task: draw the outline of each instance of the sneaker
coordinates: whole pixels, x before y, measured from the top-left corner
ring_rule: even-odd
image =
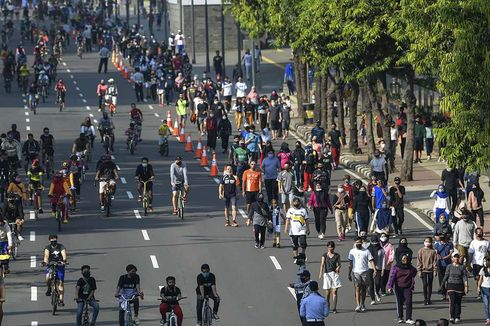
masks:
[[[385,293],[381,293],[381,297],[385,297],[387,294]]]
[[[66,220],[65,218],[63,221],[63,224],[67,224],[68,222],[67,218]]]
[[[361,307],[359,304],[357,307],[356,305],[355,312],[361,312]]]
[[[376,301],[372,300],[370,304],[373,305],[377,304],[376,303]]]
[[[63,301],[59,301],[58,305],[62,307],[66,306],[65,305]]]
[[[398,319],[397,323],[400,324],[404,323],[404,320],[400,318],[401,319]]]
[[[51,288],[48,288],[45,294],[47,296],[51,296]]]
[[[41,208],[39,208],[39,213],[42,214],[43,214],[43,209]]]
[[[381,302],[381,298],[380,297],[376,292],[375,297],[375,298],[377,302]]]
[[[362,304],[361,307],[361,312],[365,312],[367,310],[364,304]]]
[[[332,313],[336,314],[337,313],[337,309],[333,309],[332,312]]]
[[[265,247],[266,246],[262,245],[261,244],[260,249],[265,249]]]
[[[25,239],[20,235],[18,235],[18,239],[19,241],[23,241]]]
[[[101,212],[102,211],[106,210],[105,209],[105,208],[102,204],[100,207]]]
[[[410,324],[411,325],[415,324],[415,321],[411,319],[407,319],[405,322],[406,324]]]
[[[136,316],[134,316],[134,323],[135,325],[139,325],[140,323],[140,321],[138,317]]]
[[[142,196],[138,196],[138,202],[141,202],[142,200]]]
[[[320,234],[318,237],[319,239],[323,240],[325,238],[324,234]]]
[[[232,221],[232,222],[231,226],[234,227],[238,227],[239,226],[236,221]]]
[[[274,249],[276,247],[276,243],[273,243],[272,247],[273,246]]]
[[[221,319],[220,318],[217,313],[213,313],[213,319],[217,320]]]
[[[427,301],[427,305],[432,305],[432,302],[429,298]]]
[[[255,244],[255,248],[258,249],[259,248],[259,244]]]
[[[154,210],[152,206],[150,205],[148,208],[150,212],[153,212]]]
[[[455,322],[454,323],[454,318],[450,318],[449,321],[450,323],[454,324]]]
[[[461,319],[459,318],[455,318],[454,323],[457,324],[455,323],[460,323],[461,321]]]

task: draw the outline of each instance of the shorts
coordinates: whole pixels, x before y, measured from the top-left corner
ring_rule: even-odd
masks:
[[[369,279],[369,275],[368,271],[361,273],[357,273],[353,272],[352,274],[352,278],[355,285],[358,286],[368,286],[371,284],[371,280]]]
[[[297,250],[300,246],[302,249],[306,249],[307,248],[307,244],[306,235],[290,235],[293,250]]]
[[[230,197],[225,197],[225,207],[228,208],[229,208],[231,204],[232,207],[236,207],[237,199],[237,197],[236,196],[232,196]]]
[[[184,190],[184,184],[182,183],[178,183],[180,184],[175,184],[175,186],[172,186],[172,192],[175,192]]]
[[[104,193],[104,189],[108,182],[109,182],[109,185],[113,187],[116,185],[116,181],[114,180],[111,180],[107,181],[100,181],[99,184],[99,194],[103,194]]]
[[[63,266],[57,266],[59,267],[55,267],[56,272],[58,279],[62,282],[64,282],[65,272],[65,267]],[[46,270],[46,274],[47,276],[50,272],[50,268],[47,268]]]
[[[324,273],[323,282],[323,289],[327,290],[328,289],[333,289],[340,288],[341,286],[340,275],[334,271],[330,271],[332,272]]]
[[[283,205],[289,202],[289,204],[293,204],[292,203],[294,197],[293,193],[285,194],[286,193],[281,193],[281,202]]]
[[[418,151],[422,151],[424,149],[424,145],[423,138],[419,138],[417,137],[415,138],[414,149]]]
[[[42,188],[41,186],[41,182],[39,181],[35,181],[31,180],[29,181],[30,189],[40,189]]]
[[[280,122],[276,120],[272,120],[271,122],[270,120],[270,124],[271,130],[279,130],[281,126]]]
[[[0,242],[0,254],[3,254],[8,252],[8,242],[6,241],[2,241],[4,242]]]
[[[246,204],[251,204],[257,200],[258,191],[252,191],[254,192],[248,191],[246,191],[245,194],[246,200]]]
[[[474,264],[473,263],[472,268],[473,276],[475,280],[478,280],[479,276],[479,274],[481,270],[483,267],[482,265]]]
[[[179,115],[179,119],[182,121],[186,121],[187,117],[187,115],[185,114],[183,115]]]
[[[198,124],[203,124],[205,122],[206,118],[203,118],[199,117],[198,120]]]

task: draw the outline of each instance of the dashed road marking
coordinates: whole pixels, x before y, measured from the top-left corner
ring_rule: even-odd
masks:
[[[154,113],[154,115],[155,117],[159,117],[160,115],[158,113]]]
[[[31,321],[31,326],[38,326],[38,324],[39,326],[38,321]]]
[[[30,220],[34,220],[35,218],[35,212],[34,211],[30,211],[29,214],[29,218]]]
[[[28,116],[29,116],[29,112],[25,112],[25,115]]]
[[[37,286],[31,286],[31,301],[37,301],[38,293],[37,289],[38,290]]]
[[[147,231],[148,230],[141,230],[143,237],[145,241],[149,241],[150,240],[149,235]]]
[[[116,165],[117,170],[119,171],[120,169],[119,165]]]
[[[63,66],[66,66],[66,63],[64,62],[62,62]]]
[[[158,262],[155,255],[150,255],[151,263],[152,261],[153,268],[158,269],[159,267]]]
[[[81,93],[79,93],[79,96],[81,97],[85,96]]]
[[[93,117],[94,115],[90,113],[89,116],[89,117]]]
[[[294,289],[289,287],[287,288],[289,292],[290,292],[294,299],[296,299],[296,295]]]
[[[133,199],[134,198],[131,192],[132,191],[126,191],[127,195],[129,199]]]
[[[141,216],[138,210],[135,209],[134,212],[134,214],[137,219],[141,219]]]
[[[125,184],[128,182],[126,181],[125,177],[122,177],[120,178],[122,183]]]
[[[26,118],[26,122],[30,122],[30,119],[28,118]]]
[[[152,111],[154,108],[152,105],[148,105],[148,106]]]
[[[74,79],[74,75],[72,73],[70,76],[71,79]]]
[[[26,105],[24,105],[24,109],[27,110],[28,110],[28,106]]]
[[[210,168],[206,166],[203,168],[207,171],[210,171]]]
[[[220,182],[221,181],[217,178],[213,178],[213,179],[218,185]]]
[[[73,81],[74,84],[77,85],[77,81]]]
[[[34,242],[36,238],[35,231],[30,231],[30,234],[29,241]]]
[[[90,106],[86,106],[87,111],[88,110],[91,110]]]
[[[94,124],[95,123],[98,123],[98,120],[97,119],[93,119]]]
[[[277,271],[278,270],[282,270],[282,268],[280,264],[275,256],[269,256],[269,257],[274,265]]]
[[[30,131],[31,129],[31,127],[30,126],[26,126],[26,131]]]
[[[76,89],[78,91],[81,89],[77,86]]]
[[[82,99],[83,103],[87,103],[86,99]]]
[[[115,160],[115,156],[113,155],[111,155],[111,159],[114,160]]]
[[[36,256],[30,256],[30,266],[31,268],[35,268],[36,266]]]
[[[65,70],[69,73],[72,71],[69,69]]]

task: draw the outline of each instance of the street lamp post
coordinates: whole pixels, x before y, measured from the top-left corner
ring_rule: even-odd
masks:
[[[126,3],[126,21],[129,28],[129,17],[130,15],[129,10],[130,12],[129,5],[129,0],[126,0],[125,5]]]
[[[205,8],[204,6],[205,12],[205,43],[206,59],[206,72],[209,73],[210,71],[210,67],[209,48],[209,32],[208,27],[209,29],[208,22],[208,2],[209,1],[205,0]]]
[[[140,26],[140,0],[137,0],[137,21],[138,29],[136,30],[139,30]]]
[[[182,32],[183,28],[183,11],[182,0],[179,0],[179,23],[180,29]]]
[[[194,0],[191,0],[191,17],[192,23],[191,30],[192,48],[192,64],[194,64],[196,63],[196,59],[195,40],[195,13]]]
[[[221,6],[221,48],[222,56],[223,74],[222,79],[226,76],[226,72],[225,53],[225,39],[224,32],[225,34],[224,23],[224,18],[225,20],[224,13],[224,6],[222,1]]]

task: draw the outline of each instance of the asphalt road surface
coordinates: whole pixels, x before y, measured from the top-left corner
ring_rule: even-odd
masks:
[[[7,296],[4,325],[75,325],[76,306],[73,300],[75,284],[80,275],[80,265],[89,264],[98,286],[96,294],[101,307],[97,325],[117,325],[117,301],[113,296],[119,275],[125,274],[125,266],[130,263],[137,265],[145,298],[141,303],[140,319],[142,325],[158,325],[160,319],[158,307],[159,286],[164,285],[166,275],[177,276],[177,284],[188,298],[182,302],[184,325],[194,325],[196,321],[195,302],[196,277],[200,271],[201,264],[208,263],[217,278],[217,287],[222,300],[218,325],[278,325],[300,325],[295,300],[287,285],[294,280],[297,267],[293,263],[289,240],[283,236],[281,249],[272,248],[270,238],[266,242],[266,250],[254,249],[252,229],[245,226],[243,214],[239,214],[240,228],[224,228],[223,205],[217,194],[217,182],[193,157],[193,153],[184,153],[184,145],[171,138],[169,158],[161,158],[158,153],[158,125],[170,109],[174,118],[174,109],[147,103],[139,105],[144,114],[142,141],[133,157],[126,151],[123,134],[129,122],[129,105],[135,98],[131,85],[112,67],[107,75],[96,74],[98,59],[96,54],[87,54],[82,61],[75,56],[71,47],[58,69],[59,76],[65,80],[68,90],[65,112],[58,113],[52,93],[47,104],[41,104],[36,116],[27,110],[19,91],[15,87],[11,95],[2,92],[0,130],[6,132],[16,122],[24,140],[30,131],[38,138],[44,127],[49,127],[56,139],[55,158],[57,165],[69,155],[72,143],[79,133],[79,125],[84,117],[100,118],[97,108],[96,85],[101,78],[114,77],[119,88],[118,111],[114,117],[116,140],[114,156],[121,177],[113,207],[113,217],[104,217],[99,210],[97,192],[93,182],[95,163],[91,164],[88,179],[82,186],[82,196],[77,212],[63,228],[58,241],[66,246],[70,263],[66,275],[66,306],[54,317],[50,311],[50,300],[45,296],[44,271],[39,266],[44,246],[48,243],[48,234],[56,233],[56,223],[49,213],[45,196],[45,213],[37,220],[30,219],[29,206],[26,210],[25,241],[21,244],[19,260],[11,263],[12,273],[6,278]],[[353,234],[349,233],[345,242],[337,243],[337,251],[343,256],[341,274],[343,285],[339,293],[338,314],[328,316],[328,325],[391,325],[396,323],[396,311],[393,296],[384,297],[382,303],[370,307],[366,313],[354,313],[353,286],[347,281],[347,254],[352,245]],[[169,168],[176,154],[183,156],[189,170],[191,192],[183,222],[171,214]],[[154,201],[155,212],[143,218],[141,208],[136,199],[134,171],[142,156],[148,156],[155,170]],[[440,317],[448,317],[448,304],[440,300],[438,295],[433,295],[434,306],[423,306],[420,283],[418,279],[414,298],[414,318],[422,318],[432,324]],[[326,240],[335,240],[335,223],[330,215],[327,224],[327,238],[320,241],[313,230],[308,240],[308,267],[314,279],[318,276],[320,258],[325,249]],[[423,236],[429,233],[428,224],[419,217],[408,213],[405,224],[406,234],[414,252],[423,245]],[[462,317],[465,325],[477,325],[483,322],[482,304],[475,299],[475,283],[470,281],[470,294],[464,299]],[[346,171],[338,170],[333,173],[332,185],[339,183]],[[97,138],[95,146],[95,159],[102,154],[102,147]],[[221,172],[226,159],[223,154],[218,154],[218,165]],[[194,125],[189,130],[196,141],[198,135]],[[242,213],[245,207],[244,200],[240,198],[239,205]]]

